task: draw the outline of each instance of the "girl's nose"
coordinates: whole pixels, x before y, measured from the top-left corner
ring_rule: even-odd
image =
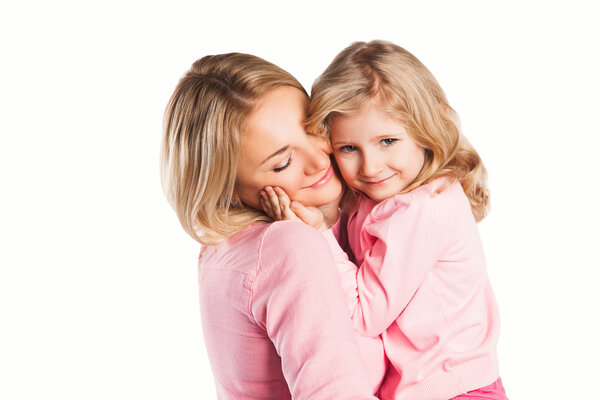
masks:
[[[369,154],[365,152],[362,156],[360,171],[361,175],[368,177],[377,177],[382,171],[382,164],[380,160],[373,154]]]

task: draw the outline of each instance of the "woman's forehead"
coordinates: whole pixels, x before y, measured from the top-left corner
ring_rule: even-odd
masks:
[[[304,122],[306,115],[307,97],[299,90],[293,87],[285,86],[273,90],[264,97],[249,117],[244,131],[242,135],[242,148],[245,155],[253,159],[262,159],[286,147],[294,147],[300,139],[305,136],[304,127]]]

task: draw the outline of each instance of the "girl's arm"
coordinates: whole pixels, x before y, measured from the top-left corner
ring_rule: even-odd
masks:
[[[292,221],[272,223],[264,235],[260,249],[259,268],[252,287],[251,313],[267,332],[281,358],[282,369],[293,399],[376,399],[371,394],[366,371],[359,353],[336,270],[334,266],[334,261],[327,244],[319,232],[303,224]]]
[[[400,204],[398,210],[385,219],[361,232],[361,248],[366,251],[360,269],[353,265],[335,239],[331,230],[323,230],[336,261],[342,286],[351,312],[355,330],[365,336],[375,337],[381,334],[397,319],[440,256],[442,234],[436,221],[422,209],[422,203]],[[263,207],[269,216],[276,220],[285,219],[301,220],[310,225],[312,216],[307,208],[300,205],[294,210],[290,210],[290,200],[281,188],[266,188],[263,198]]]
[[[384,332],[401,314],[434,266],[441,260],[443,234],[438,224],[423,208],[421,204],[400,204],[400,208],[387,217],[366,227],[355,227],[351,229],[360,229],[360,245],[364,253],[364,257],[356,276],[357,299],[353,309],[352,319],[356,330],[365,336],[375,336]],[[344,282],[345,287],[353,282]],[[343,276],[342,279],[352,279]]]

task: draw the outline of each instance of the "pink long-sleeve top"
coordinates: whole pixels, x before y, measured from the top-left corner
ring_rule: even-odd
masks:
[[[199,287],[203,334],[216,385],[218,399],[278,399],[376,399],[373,395],[375,382],[371,382],[359,350],[333,257],[326,241],[319,232],[297,221],[283,221],[270,224],[254,224],[218,245],[203,248],[199,261]],[[380,341],[378,349],[378,363],[385,362]],[[378,341],[370,339],[366,348]]]
[[[487,276],[483,251],[476,224],[468,201],[459,183],[450,183],[443,177],[408,193],[399,195],[378,203],[362,195],[357,210],[349,216],[347,225],[348,243],[360,268],[354,280],[346,274],[341,274],[344,288],[354,286],[349,293],[355,293],[352,318],[356,331],[371,336],[381,335],[389,362],[389,368],[379,394],[381,399],[410,400],[444,400],[491,383],[499,377],[496,348],[499,331],[499,315],[494,295]],[[445,191],[437,192],[449,184]]]

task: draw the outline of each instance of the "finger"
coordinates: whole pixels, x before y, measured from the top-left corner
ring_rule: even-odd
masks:
[[[290,202],[290,199],[286,192],[281,188],[279,187],[274,187],[273,189],[277,195],[279,199],[280,202],[285,202],[288,206]]]
[[[264,190],[265,190],[268,196],[268,200],[269,200],[274,217],[271,217],[277,220],[281,220],[282,218],[282,213],[277,194],[275,192],[272,187],[268,186],[266,186]]]
[[[290,206],[295,215],[305,223],[312,226],[315,220],[314,212],[309,209],[302,204],[296,201],[293,201]]]
[[[269,210],[272,208],[267,194],[264,190],[262,190],[259,192],[260,196],[260,200],[264,210],[267,211],[267,209]]]
[[[286,220],[295,220],[302,221],[290,207],[291,203],[290,198],[284,190],[276,186],[274,189],[278,195],[279,199],[282,209],[282,214]]]
[[[260,200],[260,204],[263,210],[269,217],[273,218],[273,209],[272,211],[271,206],[261,195]]]
[[[261,206],[263,210],[269,217],[273,219],[273,213],[269,203],[261,196],[259,200],[260,200]]]
[[[297,219],[297,217],[290,208],[290,200],[284,190],[278,187],[275,187],[274,190],[277,195],[280,208],[283,216],[287,219]]]
[[[301,221],[301,219],[295,214],[293,210],[292,210],[288,207],[286,207],[283,211],[283,215],[285,220],[296,220]]]
[[[265,205],[269,205],[268,201],[268,197],[265,191],[263,190],[262,189],[259,193],[260,197],[261,205],[263,204]]]

